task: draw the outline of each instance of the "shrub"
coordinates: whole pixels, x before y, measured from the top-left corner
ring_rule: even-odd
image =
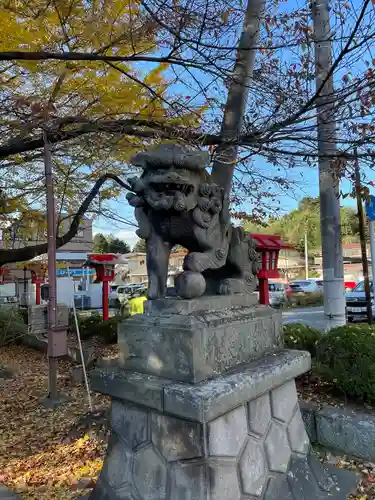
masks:
[[[317,343],[322,337],[322,333],[318,330],[307,325],[296,323],[292,324],[287,324],[283,326],[284,343],[285,347],[292,349],[304,350],[310,352],[313,359],[316,355],[316,347]]]
[[[303,307],[308,306],[316,306],[323,305],[324,301],[324,297],[322,293],[299,293],[297,294],[292,294],[289,299],[289,304],[292,306],[299,306]]]
[[[119,314],[110,318],[106,321],[102,322],[101,328],[99,327],[100,331],[99,335],[105,343],[111,344],[117,342],[117,331],[118,323],[123,319]]]
[[[17,307],[4,306],[0,306],[0,346],[12,343],[19,339],[27,332],[27,326],[22,316]]]
[[[347,325],[335,328],[329,331],[319,342],[317,346],[317,367],[318,371],[326,380],[331,382],[348,396],[367,401],[375,401],[375,326],[361,324],[357,325]]]
[[[102,315],[96,311],[87,316],[78,316],[78,322],[81,339],[86,339],[94,337],[98,337],[107,343],[114,343],[117,339],[117,326],[122,317],[118,315],[112,317],[105,321],[102,320]],[[74,315],[71,320],[71,330],[75,332],[77,330],[75,329]]]

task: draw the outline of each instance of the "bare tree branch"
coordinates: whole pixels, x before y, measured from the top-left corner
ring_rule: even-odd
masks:
[[[69,242],[77,233],[82,218],[88,209],[92,201],[98,194],[102,185],[108,180],[113,180],[125,189],[132,191],[131,188],[118,177],[112,174],[105,174],[96,181],[90,192],[82,203],[74,216],[69,229],[65,234],[57,238],[56,239],[56,247],[59,248]],[[41,243],[40,245],[28,246],[16,249],[4,249],[0,250],[0,266],[9,263],[29,260],[48,251],[48,243]]]

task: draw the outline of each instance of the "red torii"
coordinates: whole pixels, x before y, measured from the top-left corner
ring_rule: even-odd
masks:
[[[279,278],[280,276],[278,270],[278,260],[280,249],[293,249],[293,247],[283,242],[279,236],[264,234],[250,234],[250,237],[256,241],[257,245],[256,249],[261,255],[261,268],[258,273],[259,287],[259,304],[269,304],[269,295],[268,280],[274,278]]]

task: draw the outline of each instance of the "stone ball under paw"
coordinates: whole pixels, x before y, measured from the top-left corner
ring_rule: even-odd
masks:
[[[201,273],[190,271],[184,271],[176,278],[175,282],[175,286],[177,295],[183,298],[190,299],[194,298],[199,297],[205,292],[206,287],[206,283],[205,279]]]

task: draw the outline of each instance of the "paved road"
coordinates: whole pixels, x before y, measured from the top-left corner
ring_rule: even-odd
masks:
[[[324,320],[324,311],[323,307],[310,307],[308,308],[301,308],[288,310],[282,312],[283,323],[303,323],[308,325],[319,329],[324,330],[325,325]]]

